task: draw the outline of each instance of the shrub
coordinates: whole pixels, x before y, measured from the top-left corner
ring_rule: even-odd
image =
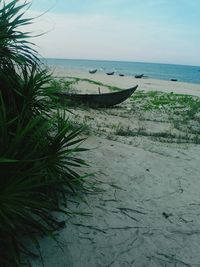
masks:
[[[29,240],[37,247],[39,235],[49,235],[53,237],[52,232],[60,226],[60,222],[53,217],[52,212],[61,212],[68,214],[67,209],[63,209],[63,203],[66,203],[69,193],[77,193],[80,189],[84,189],[83,178],[76,169],[86,164],[82,159],[76,157],[77,152],[84,151],[79,145],[82,140],[80,137],[81,129],[72,130],[64,112],[55,110],[49,97],[54,89],[50,86],[52,78],[42,66],[33,45],[27,41],[30,35],[20,31],[19,27],[32,23],[32,19],[24,19],[23,17],[27,3],[22,4],[14,0],[6,4],[5,1],[0,0],[0,267],[21,266],[24,253],[31,255],[31,251],[24,244],[24,240]]]

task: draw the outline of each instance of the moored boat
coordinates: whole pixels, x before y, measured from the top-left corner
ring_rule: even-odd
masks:
[[[99,94],[79,94],[59,93],[55,93],[56,96],[60,97],[60,98],[62,102],[66,100],[67,102],[72,103],[84,104],[89,106],[92,107],[108,107],[116,105],[121,103],[131,96],[135,91],[137,89],[138,85],[135,86],[124,90],[123,90],[115,92]]]
[[[135,78],[141,78],[145,75],[143,74],[139,74],[141,75],[135,75]]]
[[[93,74],[97,72],[97,69],[91,69],[90,68],[89,73]]]
[[[109,75],[113,75],[114,74],[114,70],[113,72],[108,72],[105,74]]]

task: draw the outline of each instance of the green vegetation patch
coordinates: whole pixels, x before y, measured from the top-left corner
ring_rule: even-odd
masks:
[[[171,93],[167,93],[155,91],[143,92],[145,91],[136,91],[132,97],[131,98],[135,103],[140,104],[140,108],[146,110],[165,109],[169,109],[174,110],[174,113],[178,112],[181,110],[183,111],[191,117],[195,114],[200,111],[200,99],[197,97],[189,95]]]
[[[187,142],[200,143],[200,136],[199,138],[200,130],[200,98],[195,96],[188,95],[182,94],[169,93],[154,91],[145,92],[143,91],[136,91],[131,98],[132,106],[134,110],[140,110],[144,111],[144,116],[143,120],[149,120],[156,121],[157,117],[161,123],[163,118],[163,122],[168,122],[172,124],[174,129],[178,130],[179,134],[171,134],[170,140],[189,140]],[[160,133],[160,137],[162,135],[163,140],[167,139],[166,133]],[[158,138],[157,133],[151,133],[150,135]],[[143,136],[147,133],[142,133]],[[152,115],[148,117],[149,113]]]
[[[153,140],[161,142],[170,143],[191,143],[200,144],[200,139],[198,135],[192,135],[183,133],[177,134],[166,131],[167,132],[148,132],[144,129],[138,129],[132,130],[128,127],[124,127],[120,126],[121,127],[117,127],[114,133],[115,135],[129,137],[138,137],[140,136],[149,137]]]
[[[55,78],[50,81],[50,86],[54,88],[54,92],[60,93],[61,92],[70,93],[75,92],[74,85],[77,81],[75,79],[67,80],[62,78],[58,79],[55,79]]]
[[[75,87],[71,87],[80,81],[83,81],[100,86],[102,86],[107,88],[111,91],[119,91],[123,89],[115,86],[110,86],[112,85],[105,84],[101,82],[86,78],[81,78],[72,76],[68,76],[64,78],[58,78],[54,79],[53,84],[56,85],[57,90],[60,92],[62,91],[67,92],[72,92],[71,89]],[[69,79],[70,79],[70,81],[66,80]]]

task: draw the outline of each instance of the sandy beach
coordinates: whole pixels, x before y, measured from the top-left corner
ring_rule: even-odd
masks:
[[[68,203],[72,210],[89,213],[91,216],[78,216],[67,219],[66,227],[58,232],[59,245],[46,238],[41,241],[41,250],[44,266],[53,267],[145,267],[200,266],[200,163],[200,146],[199,142],[200,128],[200,117],[199,108],[195,106],[197,111],[183,116],[185,109],[183,101],[192,107],[196,104],[200,95],[200,85],[196,84],[157,80],[149,78],[137,79],[130,76],[120,77],[116,75],[111,76],[101,73],[89,74],[88,72],[70,71],[63,69],[58,69],[53,71],[55,77],[76,77],[94,80],[110,86],[115,86],[124,89],[138,84],[137,94],[117,107],[109,109],[95,109],[78,107],[70,110],[74,113],[69,115],[72,122],[77,123],[85,127],[85,135],[87,139],[81,146],[91,149],[81,155],[90,166],[81,171],[93,174],[87,181],[91,183],[95,182],[99,192],[84,196],[87,203]],[[78,92],[89,93],[98,92],[98,85],[81,80],[73,86]],[[155,99],[166,99],[170,95],[147,94],[152,91],[167,93],[173,92],[169,102],[157,105]],[[196,99],[190,101],[184,98],[175,98],[174,94],[182,94],[191,95]],[[33,267],[43,266],[41,262],[36,260],[31,263]],[[105,86],[100,86],[101,92],[107,92],[110,90]],[[173,101],[173,107],[168,104]],[[63,216],[61,220],[66,220]]]
[[[120,0],[32,1],[0,0],[0,267],[183,267],[200,267],[200,57],[198,57],[200,40],[199,28],[200,24],[200,1],[172,1],[156,0],[144,1]]]
[[[195,95],[200,97],[200,84],[196,84],[180,82],[176,82],[163,80],[158,80],[150,78],[146,78],[138,79],[134,78],[134,76],[127,76],[121,77],[115,74],[111,76],[105,74],[101,72],[96,72],[95,74],[91,74],[85,71],[73,71],[63,68],[55,68],[51,70],[53,71],[53,76],[60,77],[74,77],[85,78],[101,82],[107,84],[119,87],[124,89],[132,86],[138,84],[140,90],[150,91],[154,90],[158,91],[169,92],[167,93],[173,92],[181,94]],[[93,86],[88,89],[88,84],[83,84],[80,88],[81,92],[91,93],[98,92],[97,86]]]

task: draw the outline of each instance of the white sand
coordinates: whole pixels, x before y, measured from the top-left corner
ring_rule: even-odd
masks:
[[[121,77],[117,75],[109,76],[104,73],[99,73],[91,74],[87,72],[82,71],[71,71],[63,69],[55,69],[54,71],[54,75],[56,76],[60,76],[65,77],[70,76],[82,78],[86,78],[101,82],[107,84],[120,87],[121,88],[128,88],[138,84],[138,90],[142,90],[149,91],[153,90],[167,92],[172,92],[176,93],[193,95],[198,96],[200,97],[200,84],[196,84],[179,82],[167,81],[163,80],[159,80],[148,78],[137,79],[132,76],[127,76]],[[91,89],[91,85],[86,84],[81,88],[84,89],[88,90],[88,85]],[[98,87],[100,86],[94,85],[93,84],[94,91],[98,92]]]
[[[145,137],[135,138],[119,138],[115,141],[106,139],[106,134],[99,137],[91,135],[83,145],[92,149],[82,155],[90,165],[87,171],[94,174],[99,182],[98,187],[106,191],[93,195],[86,196],[88,205],[83,203],[79,205],[71,204],[69,206],[77,211],[91,212],[93,216],[72,218],[65,228],[59,232],[59,239],[62,251],[55,242],[43,238],[41,245],[41,250],[44,256],[44,265],[50,267],[128,267],[132,266],[139,267],[153,267],[164,266],[169,267],[200,266],[200,145],[188,144],[176,144],[154,142]],[[189,94],[200,96],[200,85],[149,79],[137,79],[130,77],[107,76],[98,73],[93,75],[81,73],[60,73],[61,76],[75,76],[89,78],[124,88],[139,84],[139,89],[146,90],[156,90]],[[135,127],[141,123],[148,129],[171,127],[158,122],[149,125],[147,121],[137,121],[138,117],[134,117],[134,113],[123,113],[124,117],[115,116],[119,110],[104,110],[98,112],[94,110],[85,111],[84,116],[91,117],[91,127],[96,125],[104,127],[104,132],[111,123],[125,123]],[[33,261],[33,267],[43,266],[37,261]],[[128,103],[123,105],[127,107]]]

